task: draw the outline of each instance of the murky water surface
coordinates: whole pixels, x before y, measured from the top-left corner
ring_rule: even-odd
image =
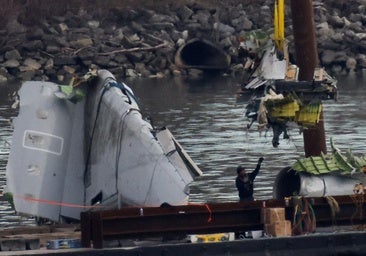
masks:
[[[290,140],[281,140],[278,148],[273,148],[271,143],[273,131],[257,132],[255,123],[248,131],[246,127],[249,121],[243,116],[247,98],[237,98],[238,81],[234,79],[225,77],[214,78],[201,81],[183,81],[179,79],[159,80],[133,80],[128,83],[140,100],[143,115],[151,117],[155,126],[160,127],[165,126],[169,128],[176,138],[202,170],[204,175],[196,179],[191,185],[191,201],[196,203],[207,202],[222,202],[237,201],[238,198],[234,182],[237,164],[245,165],[249,170],[255,168],[257,160],[262,155],[265,159],[255,183],[255,198],[260,199],[267,199],[272,197],[272,191],[273,183],[277,173],[283,168],[290,165],[298,158],[303,156],[303,137],[296,125],[289,129]],[[342,150],[349,148],[356,154],[366,154],[365,146],[366,136],[366,78],[360,77],[339,77],[338,82],[339,94],[338,101],[330,101],[324,102],[324,114],[327,143],[329,148],[329,138],[332,137],[338,147]],[[14,86],[8,85],[2,85],[0,99],[0,182],[1,190],[5,183],[5,172],[12,131],[11,118],[16,115],[16,110],[11,108],[13,101],[11,97]],[[14,214],[7,203],[0,201],[0,224],[3,228],[22,224],[29,225],[33,223],[32,219],[22,218]]]

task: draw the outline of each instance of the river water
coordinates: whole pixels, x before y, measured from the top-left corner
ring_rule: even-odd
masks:
[[[167,126],[203,172],[203,176],[197,178],[191,185],[191,192],[190,201],[194,203],[230,202],[239,200],[235,186],[236,167],[240,164],[244,166],[249,170],[255,168],[258,158],[263,156],[265,160],[255,183],[255,199],[267,199],[272,198],[273,182],[278,172],[285,167],[289,166],[298,158],[304,156],[303,147],[303,137],[298,127],[294,126],[289,129],[290,140],[281,140],[278,148],[272,148],[272,131],[258,132],[255,123],[248,131],[246,127],[249,122],[244,116],[245,106],[248,99],[237,97],[240,80],[228,77],[214,77],[201,80],[167,79],[130,80],[126,81],[140,100],[142,113],[146,117],[150,117],[156,127]],[[366,134],[366,77],[355,76],[337,77],[339,92],[338,101],[324,101],[324,117],[327,143],[329,151],[329,138],[332,137],[338,147],[342,150],[350,148],[355,154],[366,154],[365,146]],[[5,183],[5,172],[12,132],[11,119],[17,114],[16,110],[11,108],[13,101],[11,96],[19,85],[1,85],[0,101],[0,181],[1,191]],[[22,225],[30,225],[34,223],[32,219],[18,216],[14,213],[6,202],[0,202],[0,226],[7,227]]]

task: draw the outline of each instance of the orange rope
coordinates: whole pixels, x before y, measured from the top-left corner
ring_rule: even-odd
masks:
[[[212,220],[212,212],[208,204],[205,204],[205,206],[209,213],[209,217],[207,221],[209,224]]]
[[[205,203],[207,204],[192,203],[188,203],[188,205],[204,206],[207,210],[209,214],[208,220],[207,221],[208,223],[212,222],[213,219],[212,214],[213,214],[211,209],[209,205],[210,204]]]
[[[101,208],[104,207],[99,205],[93,206],[88,206],[75,204],[59,202],[43,199],[30,197],[17,195],[14,195],[14,197],[20,198],[26,201],[33,202],[41,203],[50,205],[54,205],[67,207],[78,208]]]

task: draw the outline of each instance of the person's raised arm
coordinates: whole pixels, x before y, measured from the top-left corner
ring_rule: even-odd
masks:
[[[264,159],[265,158],[261,157],[258,159],[258,161],[257,165],[255,169],[250,175],[252,180],[254,180],[257,175],[258,174],[261,167],[261,165]]]

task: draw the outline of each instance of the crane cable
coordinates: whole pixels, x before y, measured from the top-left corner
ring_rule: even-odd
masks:
[[[285,50],[284,49],[284,40],[285,42],[284,33],[284,0],[275,0],[274,11],[274,40],[278,49],[281,51]]]

